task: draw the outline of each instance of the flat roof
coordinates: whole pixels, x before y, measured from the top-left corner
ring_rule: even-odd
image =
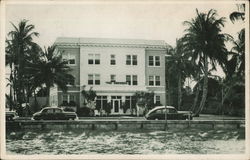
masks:
[[[138,45],[155,46],[162,46],[166,47],[167,45],[164,40],[152,40],[134,39],[124,39],[106,38],[89,38],[81,37],[77,38],[71,37],[58,37],[55,42],[55,44],[73,44],[77,45],[84,44],[109,44],[126,45]]]

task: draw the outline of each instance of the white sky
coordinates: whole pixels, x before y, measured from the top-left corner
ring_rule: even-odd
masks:
[[[175,3],[159,1],[137,2],[120,1],[111,3],[106,2],[82,3],[61,4],[57,3],[51,4],[6,4],[6,23],[5,34],[7,35],[8,32],[13,29],[10,23],[11,22],[17,25],[21,19],[27,19],[30,23],[35,25],[35,31],[39,32],[40,36],[34,40],[41,46],[45,46],[52,45],[57,37],[65,36],[66,37],[85,37],[108,38],[144,39],[165,40],[165,42],[173,46],[175,45],[176,38],[180,38],[184,33],[185,26],[182,23],[187,20],[191,20],[196,14],[195,10],[196,8],[201,12],[206,12],[210,9],[214,9],[218,11],[219,17],[226,17],[226,22],[222,32],[228,33],[235,37],[244,24],[237,22],[234,25],[229,19],[230,13],[237,10],[237,6],[231,2],[232,3],[205,2],[193,3],[183,2]],[[216,74],[222,74],[220,69]]]
[[[195,10],[197,7],[200,12],[216,9],[220,17],[227,17],[227,22],[223,31],[230,34],[235,35],[240,30],[239,23],[232,24],[228,17],[230,13],[237,10],[236,5],[231,3],[177,3],[158,3],[154,2],[148,3],[130,3],[123,1],[125,2],[109,3],[84,3],[78,4],[74,3],[70,4],[52,4],[48,5],[40,4],[33,5],[15,4],[6,5],[6,34],[13,28],[9,22],[16,24],[22,19],[27,19],[30,23],[35,25],[35,30],[40,33],[40,38],[35,40],[42,46],[52,45],[56,38],[60,36],[73,37],[86,37],[109,38],[149,39],[164,40],[171,45],[175,45],[175,39],[181,37],[185,28],[182,23],[186,20],[189,20],[195,16]]]

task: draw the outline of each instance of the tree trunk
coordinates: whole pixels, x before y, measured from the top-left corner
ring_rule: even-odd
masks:
[[[181,73],[177,73],[179,74],[178,77],[178,110],[182,109],[181,108],[182,96],[182,89],[181,91],[182,87],[181,78]]]
[[[10,106],[10,111],[14,110],[13,109],[13,102],[12,104],[13,100],[13,95],[12,91],[13,83],[12,70],[12,66],[10,63],[10,71],[11,69],[10,74],[10,104],[9,108]]]
[[[200,88],[200,81],[198,81],[197,85],[198,85],[195,95],[195,97],[193,105],[191,109],[192,112],[194,112],[197,105],[198,100],[199,96]]]
[[[47,106],[50,106],[50,87],[47,86]]]
[[[196,113],[195,112],[195,116],[200,114],[202,111],[205,105],[206,100],[207,96],[208,88],[208,60],[206,56],[205,55],[204,64],[204,71],[203,86],[203,90],[202,99],[200,103],[199,107]]]
[[[168,84],[168,88],[167,86],[168,90],[167,88],[168,98],[167,105],[171,105],[171,100],[170,87],[170,80],[168,80],[167,82]]]
[[[33,91],[34,95],[34,109],[33,107],[35,113],[36,112],[38,111],[38,105],[37,96],[35,92],[35,90]],[[39,107],[39,109],[40,109],[40,108]]]
[[[13,74],[13,85],[12,83],[13,87],[13,96],[14,106],[15,104],[16,105],[16,75],[16,71],[14,67]],[[15,108],[16,110],[16,108],[17,107],[15,105]]]

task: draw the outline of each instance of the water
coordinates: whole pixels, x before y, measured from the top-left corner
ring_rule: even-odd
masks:
[[[48,154],[52,155],[69,154],[75,155],[82,154],[242,154],[245,150],[245,135],[244,129],[234,130],[210,130],[189,129],[185,130],[154,131],[145,131],[141,130],[135,131],[102,131],[98,130],[72,131],[67,130],[63,131],[48,130],[48,131],[25,131],[6,132],[6,147],[7,153],[12,155],[19,154],[29,155],[38,154]]]

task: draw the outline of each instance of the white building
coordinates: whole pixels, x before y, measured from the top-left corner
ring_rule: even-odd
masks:
[[[129,113],[131,107],[135,105],[136,102],[132,96],[137,91],[142,91],[147,92],[152,90],[155,94],[155,103],[165,105],[165,65],[166,45],[165,41],[157,40],[118,39],[85,38],[67,38],[63,37],[57,39],[55,43],[57,49],[64,59],[70,60],[68,65],[72,68],[71,74],[75,77],[75,81],[70,83],[67,93],[63,93],[59,88],[52,88],[50,101],[51,105],[74,104],[78,107],[83,107],[83,97],[80,93],[85,85],[85,90],[89,90],[90,86],[97,93],[96,106],[103,107],[108,103],[112,106],[111,114],[124,114],[122,107],[127,104],[128,108],[127,113]]]

